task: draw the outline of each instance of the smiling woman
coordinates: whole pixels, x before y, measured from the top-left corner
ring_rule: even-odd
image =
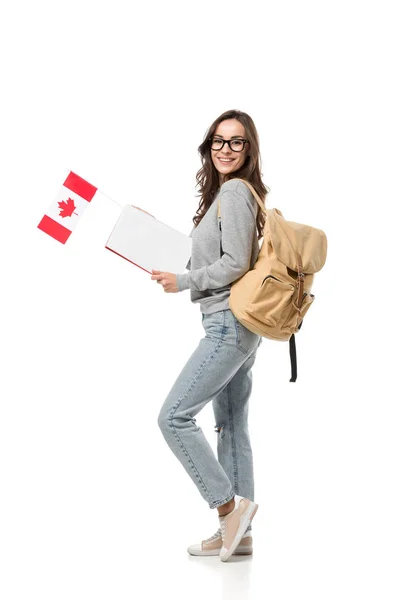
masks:
[[[154,271],[152,277],[163,285],[165,292],[174,292],[190,289],[191,301],[199,304],[205,333],[169,392],[159,412],[158,424],[168,445],[184,467],[210,508],[217,508],[220,527],[213,537],[187,548],[190,554],[203,555],[218,554],[223,562],[234,553],[252,554],[251,522],[258,508],[254,501],[253,463],[247,418],[252,385],[252,369],[262,338],[243,326],[228,307],[231,285],[255,265],[259,251],[259,238],[263,236],[264,214],[249,189],[241,179],[249,181],[263,201],[268,190],[261,180],[258,137],[253,121],[246,113],[234,110],[224,113],[211,125],[199,150],[203,163],[197,177],[201,193],[201,200],[192,231],[192,255],[188,265],[190,272],[176,274]],[[211,400],[218,432],[218,461],[215,456],[195,417]],[[220,204],[221,230],[218,225],[217,199]]]
[[[209,128],[205,135],[202,143],[198,149],[202,162],[202,168],[197,172],[196,177],[200,190],[201,199],[197,213],[192,222],[197,227],[211,205],[222,184],[233,178],[239,178],[247,180],[253,187],[261,199],[265,199],[269,191],[269,187],[264,185],[260,170],[261,162],[258,133],[252,118],[246,113],[236,110],[230,110],[219,116]],[[257,231],[258,239],[262,238],[265,215],[260,209],[257,214]]]

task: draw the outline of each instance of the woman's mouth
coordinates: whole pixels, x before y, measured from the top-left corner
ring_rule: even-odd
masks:
[[[228,165],[234,161],[236,159],[223,159],[218,157],[219,162],[224,165]]]

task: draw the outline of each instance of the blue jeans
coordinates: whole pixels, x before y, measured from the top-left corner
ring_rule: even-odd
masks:
[[[202,313],[202,323],[205,334],[183,368],[162,405],[158,418],[158,424],[168,445],[188,473],[211,508],[215,508],[226,503],[238,494],[254,501],[254,484],[252,452],[248,427],[248,408],[252,387],[252,369],[262,337],[250,331],[239,322],[229,308],[209,314]],[[211,399],[215,417],[218,461],[201,428],[196,423],[195,417]]]

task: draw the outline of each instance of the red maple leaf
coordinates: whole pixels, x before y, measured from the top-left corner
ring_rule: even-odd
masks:
[[[73,212],[75,215],[74,211],[76,207],[73,200],[74,199],[68,198],[67,202],[63,201],[58,203],[60,210],[60,211],[59,215],[63,217],[68,217],[72,216]]]

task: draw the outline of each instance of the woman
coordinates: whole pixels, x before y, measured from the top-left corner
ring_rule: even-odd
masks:
[[[188,273],[176,274],[153,270],[152,279],[163,285],[165,292],[172,293],[190,289],[191,301],[199,304],[205,333],[172,387],[160,410],[158,424],[168,444],[196,485],[210,508],[217,508],[220,527],[212,537],[188,548],[190,555],[218,555],[223,562],[233,554],[252,554],[251,521],[259,507],[254,502],[253,462],[248,427],[248,404],[252,387],[252,367],[262,338],[244,327],[236,318],[229,307],[230,286],[255,264],[259,251],[259,240],[262,236],[265,216],[249,189],[239,178],[249,181],[263,200],[269,190],[261,180],[258,136],[252,117],[240,111],[230,110],[218,117],[210,127],[199,149],[203,165],[196,177],[200,190],[201,200],[192,231],[192,255],[186,268],[192,269]],[[194,417],[212,400],[218,436],[218,460]],[[217,214],[217,199],[220,203],[220,229]]]

